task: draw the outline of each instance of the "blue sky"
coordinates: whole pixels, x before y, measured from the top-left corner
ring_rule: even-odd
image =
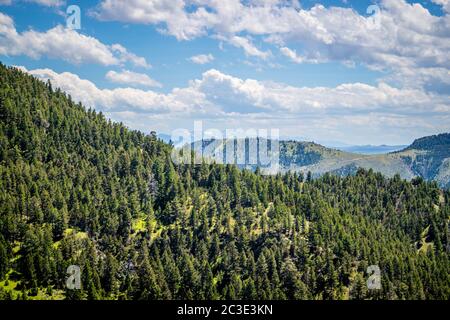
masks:
[[[282,136],[295,137],[317,141],[339,141],[351,144],[405,144],[420,136],[450,131],[450,78],[448,57],[450,49],[450,2],[446,0],[414,1],[393,0],[365,1],[335,0],[331,1],[251,0],[240,1],[186,0],[166,1],[160,0],[138,1],[103,0],[99,1],[29,0],[0,0],[0,60],[7,65],[15,65],[44,80],[49,79],[76,99],[135,129],[168,133],[177,128],[192,129],[194,120],[202,120],[205,128],[278,128]],[[73,30],[66,27],[66,7],[77,4],[81,10],[81,29]]]

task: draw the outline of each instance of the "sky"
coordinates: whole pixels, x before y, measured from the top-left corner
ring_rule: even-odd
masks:
[[[340,143],[355,145],[375,144],[406,145],[418,137],[450,131],[450,0],[407,1],[403,0],[330,0],[326,1],[292,0],[112,0],[86,1],[44,0],[0,0],[0,61],[6,65],[15,66],[64,90],[74,99],[133,129],[170,134],[177,129],[193,130],[194,121],[201,121],[205,129],[215,128],[225,133],[227,129],[279,129],[280,136],[331,144]],[[79,17],[72,9],[73,4],[79,8]]]

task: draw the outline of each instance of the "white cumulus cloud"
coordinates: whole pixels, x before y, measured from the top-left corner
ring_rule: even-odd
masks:
[[[34,3],[45,6],[50,7],[59,7],[65,4],[67,2],[64,0],[21,0],[24,2]],[[0,0],[0,5],[10,5],[14,2],[11,0]]]
[[[107,72],[105,76],[106,79],[112,82],[122,84],[134,86],[153,87],[163,87],[160,83],[145,74],[133,72],[128,70],[124,70],[117,72],[112,70]]]
[[[92,82],[85,79],[81,79],[78,75],[68,72],[58,73],[50,69],[42,69],[28,70],[23,67],[19,68],[42,80],[50,80],[53,85],[68,93],[75,101],[79,101],[88,106],[104,111],[132,111],[153,113],[182,112],[201,111],[202,94],[189,89],[191,88],[179,89],[173,89],[171,93],[167,94],[162,94],[149,90],[145,90],[126,87],[111,89],[103,89],[99,88]]]
[[[211,54],[199,54],[201,55],[196,55],[189,58],[190,61],[196,64],[206,64],[211,62],[214,60],[214,56]]]
[[[253,44],[251,40],[245,37],[237,36],[233,36],[224,40],[228,42],[234,46],[240,48],[242,48],[247,56],[252,56],[260,58],[264,60],[270,57],[272,52],[268,51],[263,51],[259,49]]]
[[[24,0],[27,2],[31,2],[39,4],[44,6],[55,7],[61,6],[65,4],[67,2],[64,0]]]
[[[94,63],[107,66],[112,65],[120,65],[127,62],[140,67],[149,67],[149,65],[143,57],[139,57],[132,53],[128,52],[126,48],[118,44],[108,45],[104,44],[95,38],[64,27],[59,25],[44,32],[40,32],[33,30],[28,30],[21,33],[16,30],[13,19],[6,14],[0,13],[0,55],[14,56],[21,55],[25,55],[34,59],[38,59],[44,56],[57,59],[61,59],[67,62],[74,64]]]
[[[289,60],[293,62],[298,64],[305,63],[310,63],[315,64],[323,62],[327,61],[325,60],[327,59],[322,59],[319,57],[321,56],[316,53],[314,57],[307,57],[300,55],[294,50],[291,49],[287,47],[280,47],[280,52],[285,56],[289,58]]]

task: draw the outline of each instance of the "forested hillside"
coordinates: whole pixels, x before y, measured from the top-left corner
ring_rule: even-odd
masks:
[[[341,177],[326,174],[319,178],[290,173],[266,176],[229,165],[174,165],[170,157],[171,147],[153,136],[130,130],[73,101],[62,92],[15,69],[0,67],[0,299],[334,299],[450,299],[449,241],[450,193],[439,189],[437,185],[418,178],[408,182],[397,176],[387,178],[372,171],[359,170],[355,176]],[[66,271],[69,264],[81,267],[82,290],[66,289]],[[378,265],[381,270],[381,290],[369,290],[366,285],[368,265]]]

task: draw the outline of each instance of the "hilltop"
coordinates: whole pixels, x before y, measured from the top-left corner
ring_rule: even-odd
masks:
[[[328,172],[341,175],[355,174],[358,168],[371,169],[388,177],[392,177],[398,174],[405,179],[410,180],[416,177],[420,177],[428,181],[436,181],[441,187],[446,188],[450,187],[450,133],[420,138],[402,150],[385,154],[364,154],[348,152],[325,147],[317,143],[291,140],[285,141],[279,141],[279,148],[280,172],[292,171],[305,173],[310,172],[315,176],[319,176]],[[212,150],[216,150],[220,145],[221,141],[203,141],[203,156],[213,158]],[[200,153],[202,149],[199,143],[192,144],[196,153]],[[254,169],[257,165],[246,163],[239,166]],[[266,145],[268,140],[259,139],[261,144]],[[248,160],[248,150],[245,158]],[[245,144],[241,143],[241,149]],[[226,148],[224,153],[226,158]],[[225,145],[229,142],[225,141]]]

